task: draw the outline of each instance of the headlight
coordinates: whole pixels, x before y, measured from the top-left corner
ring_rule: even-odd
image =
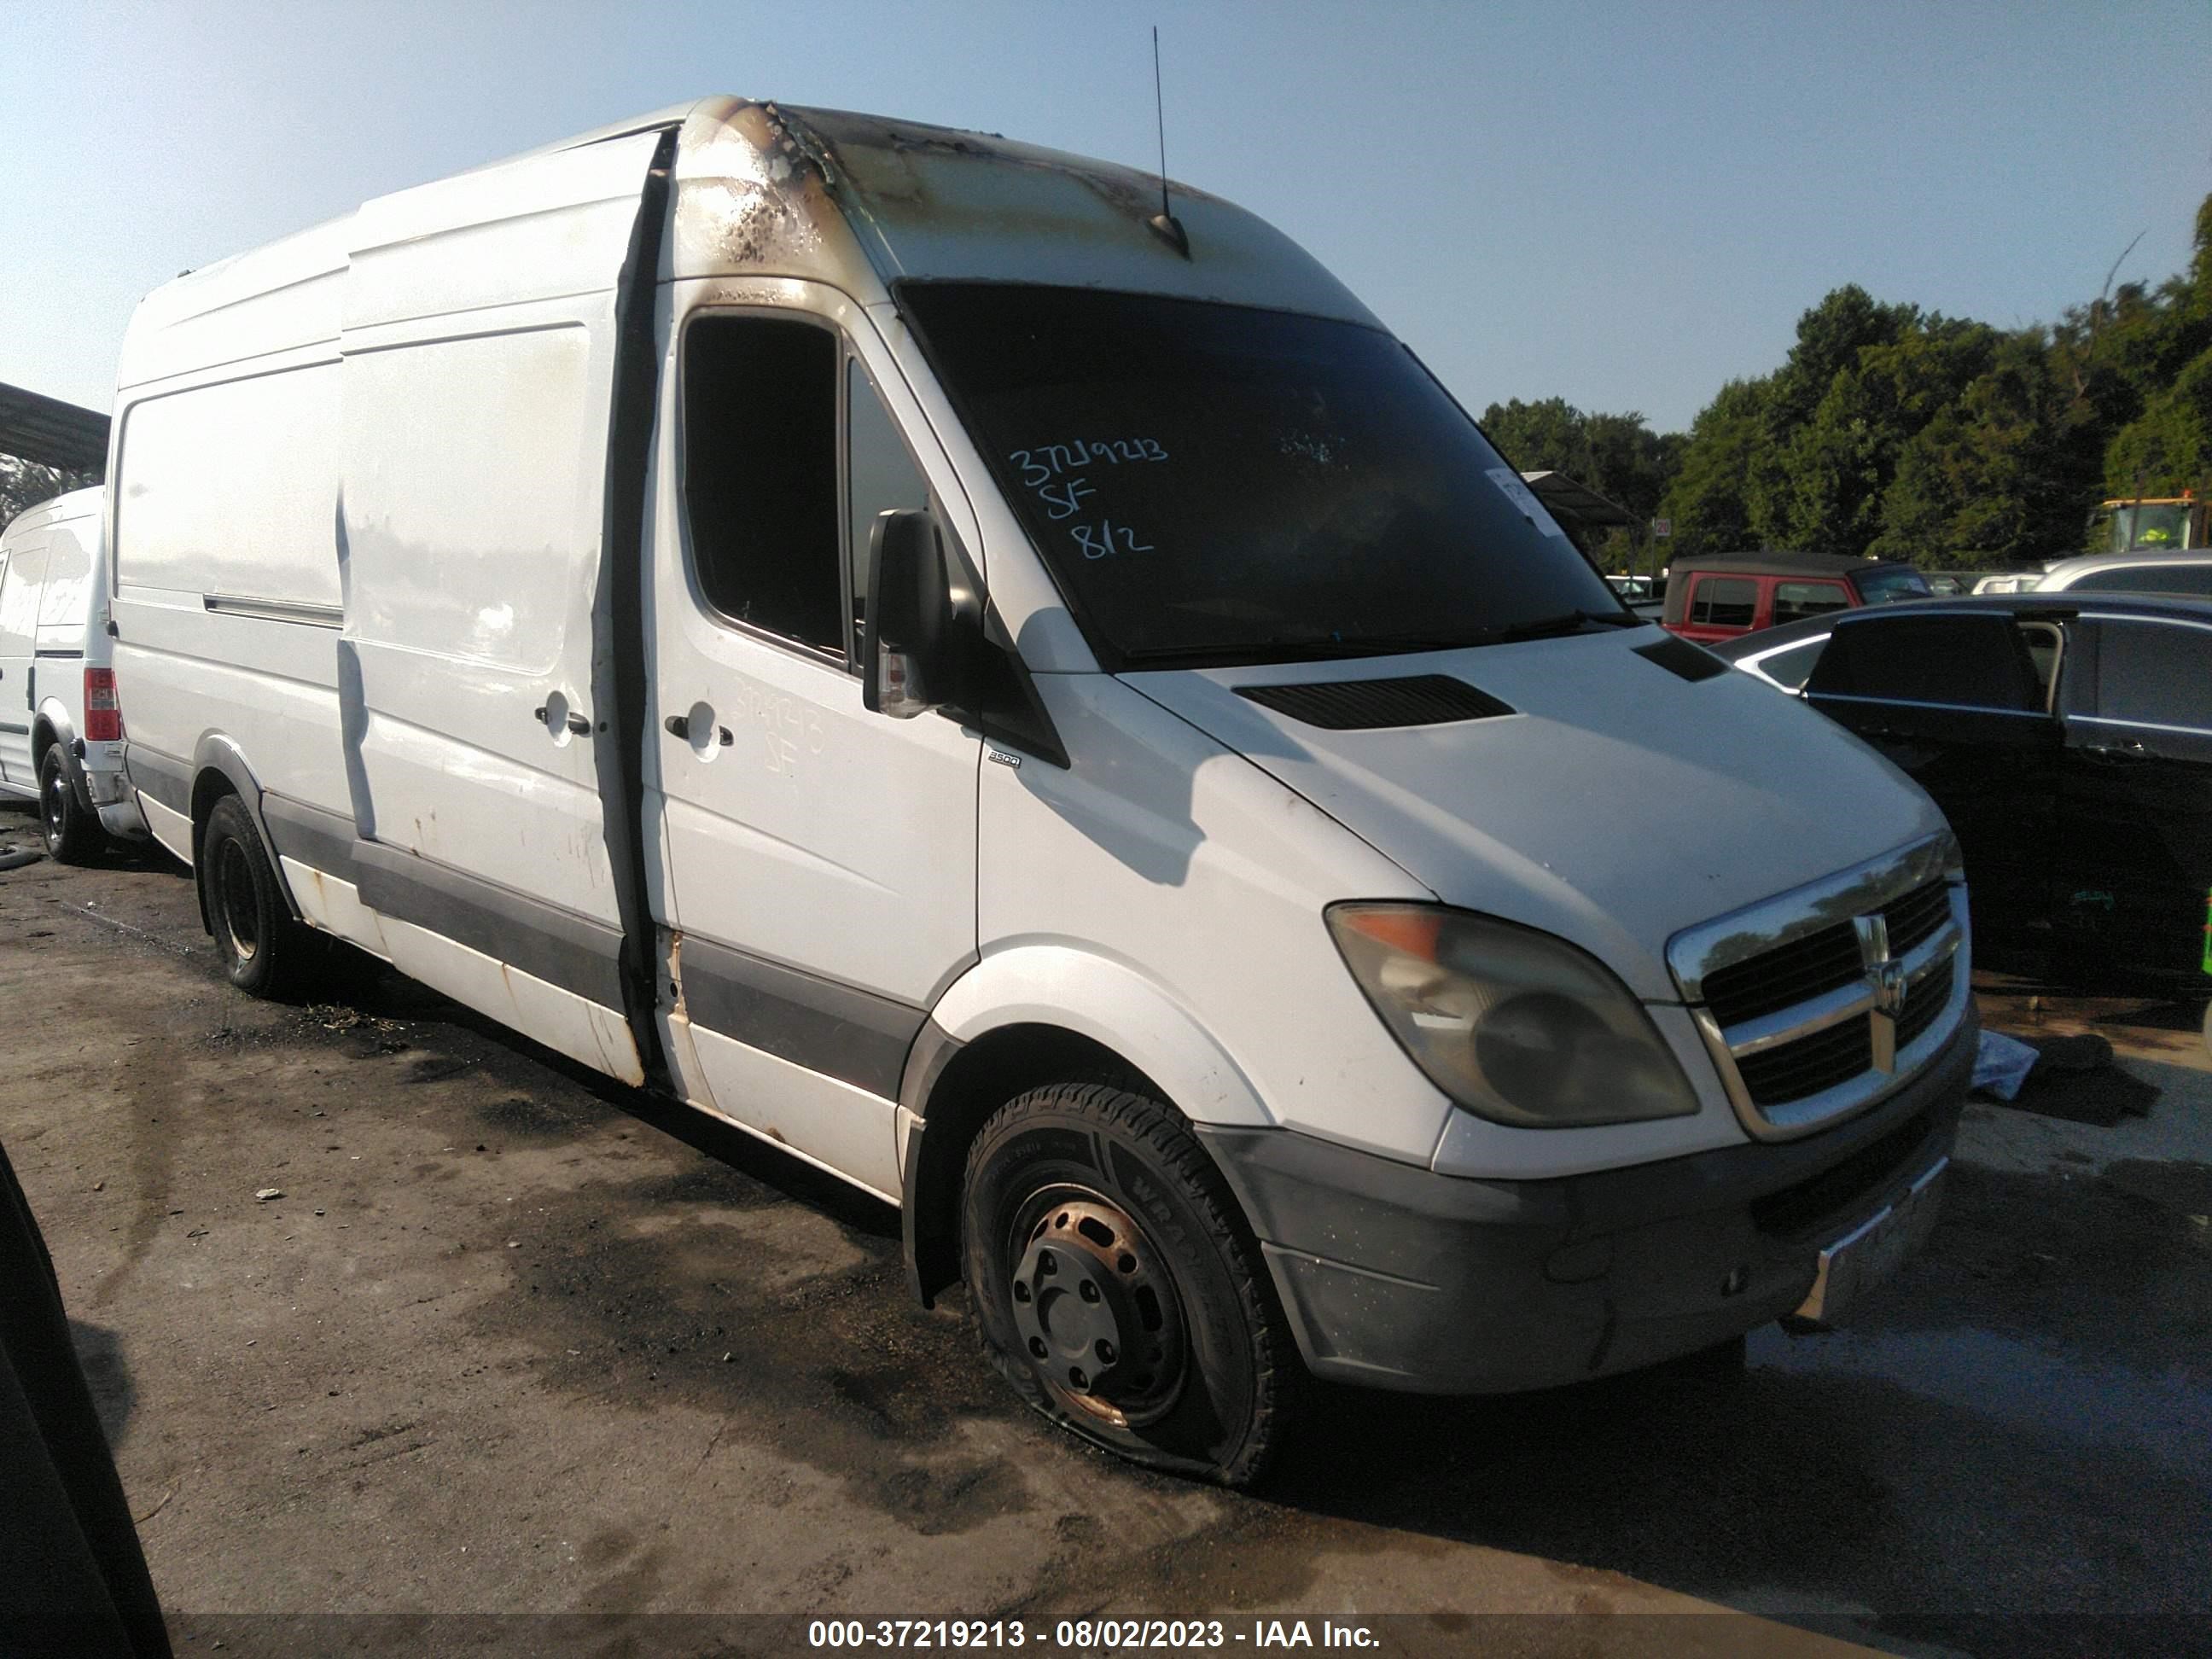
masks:
[[[1552,935],[1440,906],[1397,902],[1345,902],[1329,906],[1325,917],[1340,951],[1370,1003],[1421,1071],[1460,1107],[1488,1120],[1516,1127],[1545,1127],[1607,1124],[1693,1114],[1698,1106],[1683,1072],[1639,1005],[1615,977],[1589,955]]]

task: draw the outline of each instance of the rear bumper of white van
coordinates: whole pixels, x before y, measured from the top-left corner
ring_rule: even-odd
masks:
[[[1934,1066],[1879,1106],[1834,1130],[1786,1144],[1748,1144],[1644,1165],[1537,1182],[1449,1177],[1283,1130],[1198,1129],[1250,1217],[1306,1361],[1316,1376],[1372,1386],[1427,1393],[1502,1393],[1553,1386],[1648,1365],[1695,1352],[1800,1310],[1814,1285],[1824,1249],[1895,1203],[1948,1154],[1970,1080],[1978,1024],[1969,1016]]]
[[[81,743],[71,750],[72,769],[82,803],[95,814],[107,834],[127,839],[141,839],[149,833],[134,790],[121,763],[118,745],[103,744],[97,766],[91,757],[76,752],[84,746]]]

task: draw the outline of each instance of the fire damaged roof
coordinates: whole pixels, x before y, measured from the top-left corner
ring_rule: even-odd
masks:
[[[531,209],[513,204],[501,173],[520,180],[555,157],[573,157],[590,198],[613,205],[634,192],[616,174],[634,165],[636,191],[643,189],[645,161],[602,166],[645,135],[676,133],[671,234],[662,240],[660,281],[699,278],[793,280],[825,283],[863,306],[884,305],[898,281],[952,279],[1046,283],[1171,295],[1380,324],[1333,276],[1273,227],[1214,196],[1171,183],[1166,198],[1185,243],[1156,229],[1163,185],[1155,173],[977,133],[876,116],[720,96],[642,116],[452,178],[378,198],[322,225],[206,267],[156,290],[142,307],[125,349],[123,385],[141,384],[224,356],[225,312],[240,300],[264,296],[283,313],[279,337],[270,338],[270,309],[260,307],[254,350],[287,349],[336,338],[342,326],[343,276],[349,264],[415,235],[441,234],[471,219],[489,228]]]

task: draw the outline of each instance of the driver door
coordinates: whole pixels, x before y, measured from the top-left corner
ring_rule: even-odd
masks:
[[[881,510],[941,507],[878,386],[896,384],[886,363],[873,375],[849,335],[812,314],[708,308],[686,319],[676,344],[679,487],[662,506],[655,575],[658,660],[650,741],[659,783],[667,875],[659,921],[671,930],[674,1050],[689,1042],[703,1088],[717,1111],[887,1196],[898,1192],[895,1102],[907,1053],[936,996],[975,957],[978,733],[936,714],[901,720],[866,710],[856,663],[864,614],[870,526]]]

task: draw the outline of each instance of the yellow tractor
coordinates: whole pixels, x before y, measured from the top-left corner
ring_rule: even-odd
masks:
[[[2176,496],[2127,498],[2105,501],[2090,517],[2086,550],[2094,553],[2172,552],[2203,550],[2212,544],[2212,503],[2198,500],[2191,490]]]

